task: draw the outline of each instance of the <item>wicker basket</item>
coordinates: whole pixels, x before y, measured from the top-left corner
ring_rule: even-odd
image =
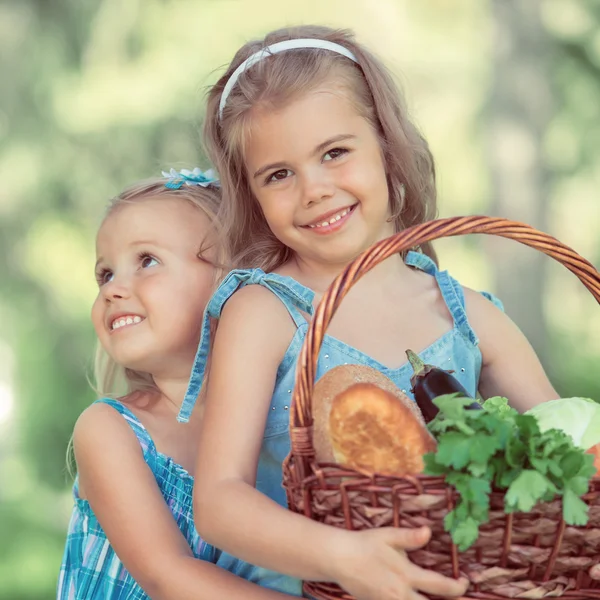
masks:
[[[319,304],[309,328],[299,359],[290,420],[291,451],[284,463],[284,480],[290,509],[315,520],[339,527],[354,530],[387,526],[412,527],[427,525],[433,530],[432,538],[426,547],[409,555],[416,564],[452,577],[467,576],[471,583],[467,598],[487,600],[558,597],[580,600],[600,599],[600,513],[600,479],[594,479],[585,499],[590,506],[589,523],[585,528],[567,527],[561,517],[562,509],[560,501],[538,505],[532,512],[506,515],[503,510],[503,493],[493,493],[491,498],[490,521],[480,529],[479,539],[469,550],[460,554],[443,528],[443,518],[454,506],[456,495],[443,478],[426,476],[399,478],[377,475],[369,476],[336,464],[316,462],[312,438],[311,401],[319,352],[326,329],[338,306],[353,284],[372,268],[391,255],[437,238],[476,233],[491,234],[512,239],[534,248],[554,258],[575,273],[600,304],[600,274],[592,265],[559,241],[526,225],[504,219],[474,216],[441,219],[410,228],[376,244],[351,263],[335,280]],[[334,584],[305,582],[304,591],[318,600],[353,599]]]

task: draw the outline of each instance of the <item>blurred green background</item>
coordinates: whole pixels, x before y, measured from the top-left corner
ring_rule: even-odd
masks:
[[[0,0],[0,504],[0,599],[42,600],[53,598],[71,502],[64,454],[77,414],[95,398],[87,382],[95,337],[87,315],[96,292],[93,272],[95,231],[106,203],[122,186],[171,166],[205,166],[198,135],[204,92],[241,43],[278,26],[314,22],[350,28],[387,62],[405,89],[411,111],[430,142],[437,159],[441,216],[484,213],[525,221],[560,238],[598,266],[600,260],[600,4],[597,0],[95,0]],[[514,242],[471,236],[438,243],[442,265],[471,287],[496,291],[505,301],[507,310],[531,339],[562,396],[586,395],[600,400],[600,312],[594,300],[569,272],[544,256]]]

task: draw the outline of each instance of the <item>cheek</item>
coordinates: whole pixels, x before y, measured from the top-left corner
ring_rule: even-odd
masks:
[[[102,335],[105,329],[104,326],[104,311],[103,306],[102,299],[99,295],[94,302],[91,309],[91,320],[97,335],[99,337]]]
[[[339,179],[340,183],[339,187],[344,188],[356,195],[364,201],[372,205],[375,200],[378,204],[381,202],[387,202],[388,198],[387,180],[382,164],[373,162],[362,168],[358,168],[354,165],[350,164],[339,171]]]
[[[198,267],[197,271],[193,275],[189,275],[182,281],[186,281],[181,287],[178,294],[185,306],[185,310],[193,316],[196,315],[199,321],[202,319],[204,311],[215,289],[215,269],[209,265],[203,265]]]
[[[297,208],[290,193],[282,190],[274,193],[263,194],[260,200],[257,200],[259,208],[268,224],[270,229],[274,231],[288,225],[293,218],[294,213]]]

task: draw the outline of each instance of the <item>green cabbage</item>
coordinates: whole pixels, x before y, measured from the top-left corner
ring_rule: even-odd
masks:
[[[575,398],[564,398],[553,400],[540,404],[529,410],[526,414],[535,416],[542,432],[551,429],[557,429],[563,431],[571,437],[575,445],[586,450],[600,442],[600,405],[588,398],[573,397]]]

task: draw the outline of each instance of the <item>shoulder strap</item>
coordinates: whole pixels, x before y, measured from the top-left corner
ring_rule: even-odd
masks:
[[[214,293],[205,310],[200,342],[194,363],[188,388],[177,419],[181,422],[188,422],[204,380],[205,368],[210,348],[210,318],[219,319],[226,301],[240,288],[249,285],[261,285],[268,289],[280,299],[292,317],[297,327],[306,320],[302,316],[301,311],[312,316],[314,292],[291,278],[272,273],[266,273],[260,269],[249,269],[247,270],[233,270],[225,278]]]
[[[503,302],[496,296],[487,291],[484,291],[480,292],[484,297],[490,301],[499,309],[503,312],[505,311]]]
[[[452,317],[455,326],[472,344],[478,344],[477,336],[468,322],[465,307],[464,293],[459,283],[449,275],[448,271],[440,271],[434,261],[429,257],[424,254],[410,251],[407,255],[405,261],[407,265],[417,268],[435,277],[444,300]]]
[[[139,442],[142,449],[145,460],[152,466],[156,452],[156,447],[151,437],[146,429],[134,413],[121,402],[117,400],[108,398],[97,399],[95,403],[103,403],[110,406],[122,415],[125,420],[132,430]]]
[[[423,271],[431,275],[435,275],[438,271],[438,268],[434,261],[428,256],[420,252],[410,251],[406,255],[405,260],[405,264]]]
[[[411,251],[407,255],[406,260],[406,264],[420,269],[436,277],[439,286],[443,297],[453,318],[456,328],[471,342],[476,345],[478,344],[478,338],[469,323],[466,315],[464,293],[461,285],[445,271],[440,271],[432,259],[425,255]],[[504,306],[500,299],[488,292],[482,291],[481,294],[498,308],[504,312]]]

